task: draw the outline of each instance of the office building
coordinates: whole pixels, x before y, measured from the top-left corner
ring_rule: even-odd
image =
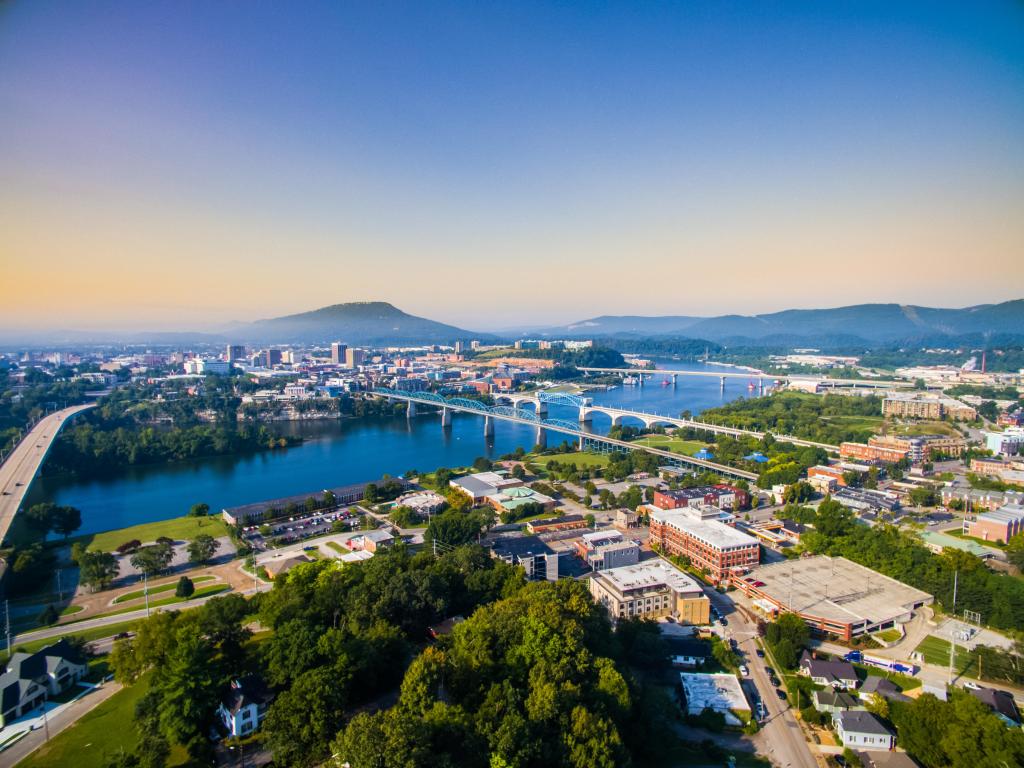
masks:
[[[653,618],[670,616],[682,622],[693,624],[707,624],[710,620],[710,601],[695,579],[660,558],[631,565],[603,570],[596,573],[589,580],[590,591],[595,601],[604,605],[613,618]]]
[[[1017,504],[1008,504],[995,510],[978,514],[973,520],[965,519],[963,525],[964,534],[988,541],[1007,543],[1011,537],[1024,532],[1024,506]]]
[[[245,359],[246,349],[243,345],[232,345],[228,344],[226,348],[226,358],[227,362],[232,363],[242,361]]]
[[[537,536],[511,536],[497,539],[492,545],[492,556],[503,560],[513,565],[518,565],[524,568],[527,579],[557,581],[559,573],[559,555]]]
[[[364,350],[351,348],[347,348],[345,352],[345,366],[349,368],[355,368],[363,364],[366,354]]]
[[[898,393],[887,396],[883,402],[883,415],[901,418],[937,420],[947,417],[953,420],[972,421],[977,418],[977,411],[972,407],[952,398],[930,393]]]
[[[266,349],[262,355],[262,362],[265,367],[270,368],[276,365],[280,365],[282,362],[282,354],[280,349]]]
[[[346,364],[346,357],[348,348],[347,344],[339,342],[333,342],[331,345],[331,360],[332,364],[340,366]]]
[[[1001,432],[985,432],[986,448],[994,454],[1010,456],[1024,453],[1024,427],[1010,427]]]

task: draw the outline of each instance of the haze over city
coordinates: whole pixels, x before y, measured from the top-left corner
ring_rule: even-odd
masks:
[[[1018,298],[1024,281],[1024,14],[1019,3],[902,3],[658,6],[521,3],[505,7],[451,3],[254,5],[195,3],[97,3],[11,2],[0,5],[0,328],[205,330],[347,301],[384,300],[417,314],[476,330],[571,322],[604,313],[713,315],[874,302],[960,307]]]

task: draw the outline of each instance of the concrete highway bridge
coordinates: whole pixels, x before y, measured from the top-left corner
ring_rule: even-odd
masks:
[[[750,371],[705,371],[635,368],[578,367],[578,370],[588,373],[610,373],[624,376],[628,375],[638,377],[638,382],[642,387],[645,377],[663,376],[668,378],[673,384],[677,383],[677,377],[682,376],[718,378],[723,386],[727,378],[747,379],[749,381],[757,380],[759,389],[763,391],[765,380],[810,383],[815,383],[834,388],[839,387],[855,387],[884,389],[913,387],[913,382],[878,381],[867,379],[837,379],[804,375],[790,375],[772,374]]]
[[[91,403],[69,407],[46,415],[36,423],[11,452],[0,467],[0,538],[1,542],[6,536],[11,524],[21,505],[31,483],[46,457],[60,430],[69,419],[78,413],[95,405]]]
[[[439,408],[442,426],[450,425],[452,412],[470,413],[484,417],[484,436],[493,435],[495,419],[533,426],[537,431],[536,444],[545,445],[547,431],[569,435],[578,439],[581,449],[587,442],[619,450],[639,450],[659,456],[675,466],[688,465],[755,482],[758,476],[751,472],[661,449],[621,440],[587,431],[585,422],[579,423],[545,418],[547,405],[552,403],[571,405],[587,402],[592,411],[597,408],[591,404],[589,398],[559,393],[530,393],[530,397],[517,397],[517,404],[489,406],[477,400],[458,397],[446,398],[431,392],[414,392],[384,388],[376,388],[367,394],[408,403],[408,415],[415,415],[417,405]],[[539,412],[517,406],[527,400],[540,404]]]

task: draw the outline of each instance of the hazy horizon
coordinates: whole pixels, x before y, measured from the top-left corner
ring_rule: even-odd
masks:
[[[983,8],[952,3],[675,7],[521,4],[503,9],[454,3],[290,6],[104,2],[86,5],[42,1],[0,4],[0,330],[202,330],[357,300],[385,300],[410,313],[477,331],[562,324],[600,315],[721,315],[873,303],[961,307],[1020,298],[1024,273],[1024,4],[998,1]]]

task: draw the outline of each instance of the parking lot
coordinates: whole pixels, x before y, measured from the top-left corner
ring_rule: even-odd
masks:
[[[243,537],[258,551],[264,551],[271,548],[269,539],[280,544],[290,544],[332,532],[349,531],[359,527],[362,515],[355,507],[345,507],[331,512],[319,512],[304,516],[298,516],[259,525],[246,526],[243,530]]]

